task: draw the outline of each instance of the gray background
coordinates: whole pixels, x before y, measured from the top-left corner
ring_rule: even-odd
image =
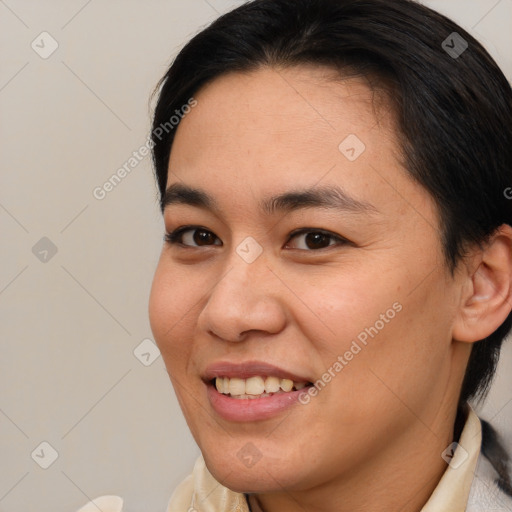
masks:
[[[148,155],[101,201],[92,194],[145,143],[149,130],[149,94],[180,47],[202,27],[239,2],[224,0],[151,1],[119,0],[0,0],[0,144],[1,159],[0,208],[1,252],[0,279],[1,347],[0,388],[0,512],[72,512],[96,495],[116,494],[125,498],[125,512],[164,511],[172,490],[190,471],[199,451],[185,425],[161,358],[146,340],[152,338],[147,315],[148,295],[164,232]],[[425,1],[456,20],[482,41],[511,79],[512,75],[512,0]],[[512,447],[512,344],[506,345],[498,376],[482,415],[493,420]],[[54,43],[41,32],[47,31],[59,46],[53,54],[42,59]]]

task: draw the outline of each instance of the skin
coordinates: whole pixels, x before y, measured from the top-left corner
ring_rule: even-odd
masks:
[[[284,69],[261,68],[250,73],[233,73],[218,78],[194,95],[199,104],[180,122],[171,153],[167,185],[182,183],[203,189],[220,204],[218,213],[186,204],[171,204],[163,212],[166,232],[191,223],[213,233],[203,246],[191,230],[181,238],[186,247],[165,243],[154,278],[149,307],[151,326],[188,425],[214,478],[234,491],[255,493],[250,502],[265,511],[420,511],[447,467],[439,455],[451,443],[458,396],[472,343],[496,330],[510,312],[511,254],[511,228],[503,225],[486,248],[471,251],[452,276],[445,264],[439,233],[439,221],[433,200],[425,190],[410,179],[402,165],[393,114],[383,96],[374,95],[363,79],[335,80],[327,69],[302,66]],[[223,420],[210,406],[200,375],[208,364],[220,360],[265,360],[312,380],[320,378],[350,347],[352,341],[398,301],[403,309],[306,405],[296,404],[283,413],[263,421],[242,423]],[[257,206],[261,199],[294,189],[338,185],[349,195],[374,206],[370,214],[315,208],[271,215],[262,213]],[[349,240],[350,244],[327,238],[322,248],[315,248],[302,233],[290,239],[290,232],[299,228],[321,229]],[[367,148],[354,162],[349,161],[337,147],[350,134],[356,134]],[[263,252],[253,263],[246,263],[235,250],[248,235],[259,243]],[[249,469],[236,454],[250,441],[261,452],[261,459]]]

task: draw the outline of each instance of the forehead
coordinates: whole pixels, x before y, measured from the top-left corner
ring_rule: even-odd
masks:
[[[301,66],[290,68],[275,68],[263,67],[247,73],[229,73],[218,78],[195,94],[199,105],[181,123],[177,133],[184,132],[192,124],[196,135],[214,141],[230,142],[236,134],[237,145],[250,141],[251,146],[276,140],[290,144],[294,141],[306,150],[317,143],[325,147],[331,139],[335,142],[343,131],[351,130],[363,137],[363,132],[378,125],[380,131],[387,131],[388,137],[394,134],[394,116],[381,90],[370,88],[365,78],[344,78],[336,75],[334,71],[323,67]],[[269,144],[266,149],[277,149],[275,144]],[[305,140],[310,144],[304,145]]]
[[[430,208],[428,194],[410,178],[401,164],[401,151],[395,126],[395,116],[384,95],[371,88],[365,78],[336,79],[332,70],[311,66],[281,69],[262,68],[248,73],[231,73],[218,78],[203,88],[194,96],[198,103],[183,119],[178,127],[170,157],[168,184],[184,181],[189,185],[207,189],[222,200],[233,202],[240,198],[238,206],[258,201],[262,197],[289,190],[291,185],[304,188],[318,185],[338,184],[350,194],[374,205],[379,211],[388,206],[404,210],[408,203],[402,198],[417,194],[421,203]]]

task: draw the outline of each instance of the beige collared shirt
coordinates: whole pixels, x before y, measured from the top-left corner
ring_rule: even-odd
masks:
[[[486,460],[480,453],[482,434],[480,421],[473,409],[469,408],[469,413],[458,443],[452,457],[445,459],[449,463],[446,470],[428,501],[420,512],[485,512],[489,510],[503,512],[512,510],[512,502],[497,489],[490,475]],[[201,455],[196,461],[192,473],[179,484],[172,495],[166,512],[250,512],[246,497],[243,493],[234,492],[217,482],[206,467],[203,457]],[[97,505],[101,505],[102,512],[122,512],[122,500],[112,495],[96,499],[96,506],[91,502],[77,512],[97,512]],[[253,505],[253,512],[258,512]]]

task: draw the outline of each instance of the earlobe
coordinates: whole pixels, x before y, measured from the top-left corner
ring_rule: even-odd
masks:
[[[475,267],[466,278],[465,291],[461,297],[461,303],[454,324],[452,336],[455,340],[466,342],[474,342],[484,339],[494,332],[505,320],[512,309],[512,228],[508,225],[503,225],[498,228],[484,248],[477,251],[474,256]]]

